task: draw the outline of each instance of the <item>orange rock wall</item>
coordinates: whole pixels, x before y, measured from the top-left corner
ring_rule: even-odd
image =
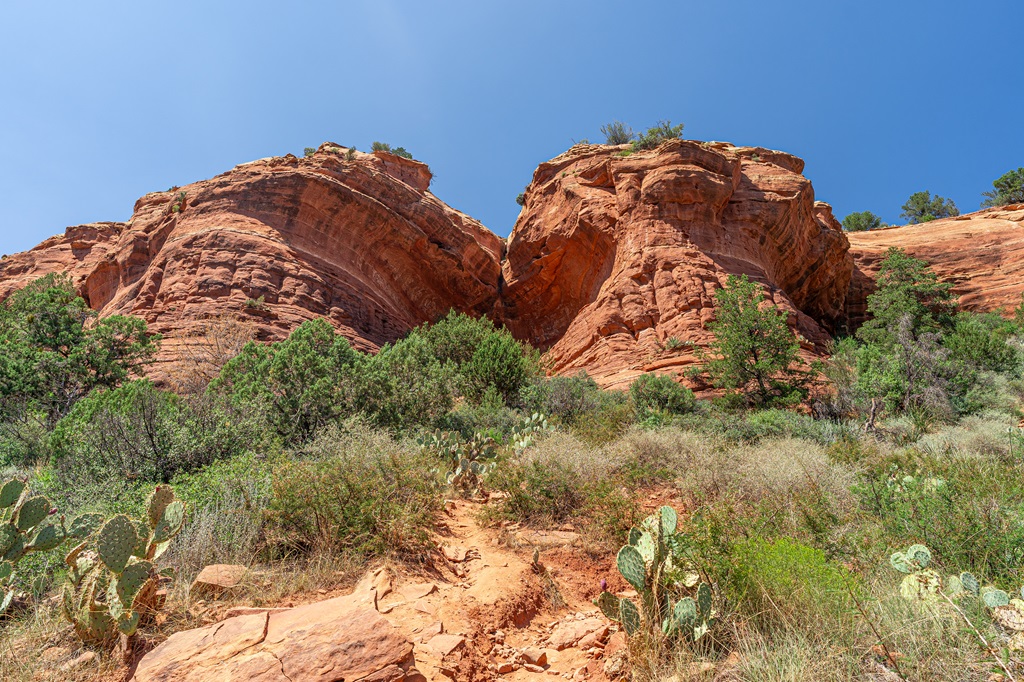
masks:
[[[202,319],[225,314],[243,315],[255,321],[261,340],[281,339],[304,320],[325,316],[360,349],[372,351],[454,308],[476,314],[489,313],[497,297],[503,241],[474,220],[444,204],[429,192],[430,172],[424,164],[387,154],[358,154],[348,162],[336,145],[325,144],[312,158],[279,157],[247,163],[217,177],[168,192],[150,193],[139,200],[128,223],[103,223],[73,227],[32,250],[0,260],[0,299],[42,275],[57,271],[69,273],[88,303],[102,315],[136,314],[165,337],[159,360],[174,361],[181,339],[191,333]],[[266,310],[246,305],[263,296]],[[184,191],[185,203],[174,209]]]
[[[864,320],[866,312],[866,298],[874,289],[874,277],[889,247],[898,247],[915,257],[926,261],[943,281],[950,282],[964,309],[980,311],[1011,310],[1020,304],[1024,286],[1024,204],[1016,204],[921,224],[848,234],[855,266],[847,308],[850,324],[855,327]]]
[[[570,373],[585,369],[605,386],[624,387],[643,371],[678,371],[697,361],[693,351],[711,339],[707,326],[714,316],[714,295],[730,274],[746,274],[763,284],[773,302],[788,311],[808,353],[823,352],[829,329],[842,317],[852,269],[846,238],[827,205],[815,202],[811,183],[801,175],[804,162],[790,155],[759,148],[739,148],[723,143],[672,141],[652,151],[621,155],[626,148],[581,144],[538,168],[526,193],[526,204],[510,236],[503,273],[505,283],[497,315],[514,333],[549,351],[555,372]],[[672,338],[693,346],[670,350],[665,344]]]

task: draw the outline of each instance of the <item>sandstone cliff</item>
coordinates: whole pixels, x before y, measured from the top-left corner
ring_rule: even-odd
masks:
[[[360,349],[372,351],[452,309],[493,316],[520,337],[548,351],[556,373],[587,371],[604,386],[625,387],[641,371],[677,372],[696,361],[695,348],[709,342],[714,293],[730,274],[744,273],[763,284],[772,302],[786,310],[807,354],[822,353],[830,331],[843,320],[852,269],[847,240],[826,204],[816,202],[800,158],[767,149],[674,140],[654,150],[628,154],[625,146],[581,145],[538,167],[508,245],[475,221],[444,204],[429,192],[430,172],[424,164],[384,153],[356,154],[326,142],[311,158],[277,157],[243,164],[210,180],[141,197],[129,222],[79,225],[27,252],[0,261],[0,297],[49,272],[67,271],[89,304],[102,314],[137,314],[165,337],[154,377],[163,379],[185,340],[215,316],[240,315],[251,320],[261,340],[281,339],[303,320],[325,316]]]
[[[951,282],[962,308],[979,311],[1011,310],[1020,304],[1024,286],[1024,203],[983,210],[970,214],[919,224],[848,234],[855,266],[847,307],[850,325],[855,326],[863,322],[866,311],[866,298],[874,289],[874,277],[888,247],[898,247],[915,257],[927,261],[942,281]]]
[[[549,351],[555,372],[573,373],[584,368],[604,386],[625,387],[637,374],[648,371],[678,371],[695,362],[694,350],[711,339],[707,324],[714,318],[713,295],[730,274],[746,274],[765,285],[772,302],[787,310],[807,352],[823,352],[828,330],[842,317],[852,266],[845,237],[827,204],[815,203],[811,183],[801,175],[804,163],[794,156],[764,149],[678,140],[665,143],[659,149],[622,156],[625,146],[579,145],[539,167],[526,193],[526,204],[510,236],[503,272],[506,285],[499,302],[498,315],[514,333]]]
[[[0,261],[0,297],[51,271],[68,272],[90,306],[103,314],[137,314],[165,337],[159,359],[174,360],[180,343],[206,318],[225,314],[242,315],[254,321],[261,340],[281,339],[304,320],[325,316],[361,350],[374,350],[454,308],[479,315],[491,311],[497,296],[503,241],[469,217],[447,206],[428,191],[431,174],[425,164],[384,153],[344,155],[346,150],[328,142],[312,158],[276,157],[243,164],[217,177],[165,192],[151,193],[139,199],[129,222],[75,226],[29,251]]]

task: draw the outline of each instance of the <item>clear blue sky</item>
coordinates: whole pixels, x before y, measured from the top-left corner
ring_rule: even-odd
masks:
[[[514,201],[537,165],[584,137],[598,142],[602,123],[618,118],[639,129],[664,118],[686,123],[685,136],[778,148],[804,157],[819,199],[832,202],[839,217],[866,208],[895,223],[906,196],[922,188],[953,198],[964,212],[975,209],[994,177],[1024,164],[1024,53],[1021,48],[1024,2],[1017,0],[948,1],[724,0],[661,2],[478,1],[184,2],[7,2],[0,7],[0,199],[0,254],[23,250],[75,223],[128,219],[135,199],[144,193],[207,178],[248,160],[302,150],[326,140],[368,149],[374,139],[404,146],[436,172],[435,194],[506,236],[520,210]]]

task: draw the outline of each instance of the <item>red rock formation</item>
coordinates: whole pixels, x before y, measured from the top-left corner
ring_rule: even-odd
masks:
[[[730,274],[747,274],[765,285],[773,302],[788,311],[807,351],[822,350],[828,335],[816,320],[830,326],[842,316],[852,268],[846,240],[828,205],[815,202],[810,182],[802,176],[803,161],[791,155],[759,148],[738,148],[727,144],[671,141],[652,151],[621,155],[624,148],[581,144],[539,167],[526,194],[526,203],[510,237],[503,272],[506,284],[497,313],[514,333],[549,351],[556,373],[573,373],[584,368],[604,386],[624,387],[641,372],[679,370],[696,361],[692,346],[674,350],[664,346],[671,338],[700,347],[711,339],[706,325],[713,319],[713,295]]]
[[[538,168],[508,246],[475,221],[443,204],[428,191],[431,175],[426,165],[389,154],[352,154],[327,142],[312,158],[277,157],[244,164],[210,180],[140,198],[130,222],[80,225],[0,264],[0,298],[47,272],[67,271],[90,305],[102,314],[135,314],[165,336],[160,358],[165,362],[182,356],[182,339],[206,325],[206,318],[235,313],[254,320],[261,340],[281,339],[303,320],[325,316],[360,349],[373,350],[453,308],[496,317],[517,335],[550,352],[555,371],[570,374],[584,368],[604,386],[624,387],[641,371],[678,371],[696,360],[691,346],[665,347],[671,338],[701,346],[709,342],[714,293],[731,273],[745,273],[764,284],[773,302],[787,310],[808,354],[823,351],[827,330],[843,316],[852,267],[844,236],[826,204],[816,203],[800,158],[767,149],[674,140],[654,150],[622,156],[625,147],[579,145]],[[169,373],[166,363],[152,373],[160,379]]]
[[[344,155],[345,150],[327,143],[312,158],[278,157],[243,164],[210,180],[140,198],[128,223],[101,223],[74,227],[27,252],[0,261],[0,297],[51,271],[68,272],[92,308],[103,314],[136,314],[165,336],[160,358],[169,361],[177,357],[180,342],[206,317],[239,313],[256,320],[260,339],[281,339],[304,320],[325,316],[359,348],[369,351],[398,338],[420,323],[436,319],[452,308],[479,314],[491,311],[497,296],[502,240],[465,215],[448,207],[428,191],[431,175],[425,164],[384,153]]]
[[[851,324],[856,325],[863,321],[866,310],[866,297],[874,288],[874,277],[887,250],[891,247],[901,248],[914,257],[927,261],[942,280],[951,283],[962,307],[979,311],[1011,310],[1020,304],[1024,286],[1024,203],[984,210],[969,214],[925,223],[849,234],[855,269],[848,301],[848,312]]]

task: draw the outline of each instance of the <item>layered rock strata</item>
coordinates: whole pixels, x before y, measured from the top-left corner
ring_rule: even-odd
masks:
[[[209,318],[237,314],[252,320],[260,340],[280,340],[303,321],[324,316],[361,350],[373,351],[424,322],[435,320],[452,308],[479,315],[490,312],[497,299],[503,241],[474,220],[444,204],[428,191],[431,175],[427,165],[386,153],[362,154],[326,142],[312,158],[276,157],[243,164],[215,178],[140,198],[128,223],[100,223],[73,227],[27,252],[0,260],[0,298],[50,272],[67,272],[90,306],[102,314],[137,314],[165,338],[155,373],[158,377],[179,354],[180,344]]]
[[[824,351],[828,331],[843,317],[852,268],[847,241],[828,205],[815,201],[811,183],[802,175],[803,161],[791,155],[766,149],[678,140],[669,142],[652,151],[629,153],[626,146],[578,145],[539,167],[527,191],[525,205],[509,239],[503,274],[506,286],[499,300],[497,315],[515,334],[548,351],[555,372],[568,374],[584,369],[605,386],[624,387],[641,372],[676,372],[697,361],[695,351],[712,339],[707,325],[714,317],[714,295],[730,274],[744,274],[763,284],[772,303],[787,311],[807,353]]]

